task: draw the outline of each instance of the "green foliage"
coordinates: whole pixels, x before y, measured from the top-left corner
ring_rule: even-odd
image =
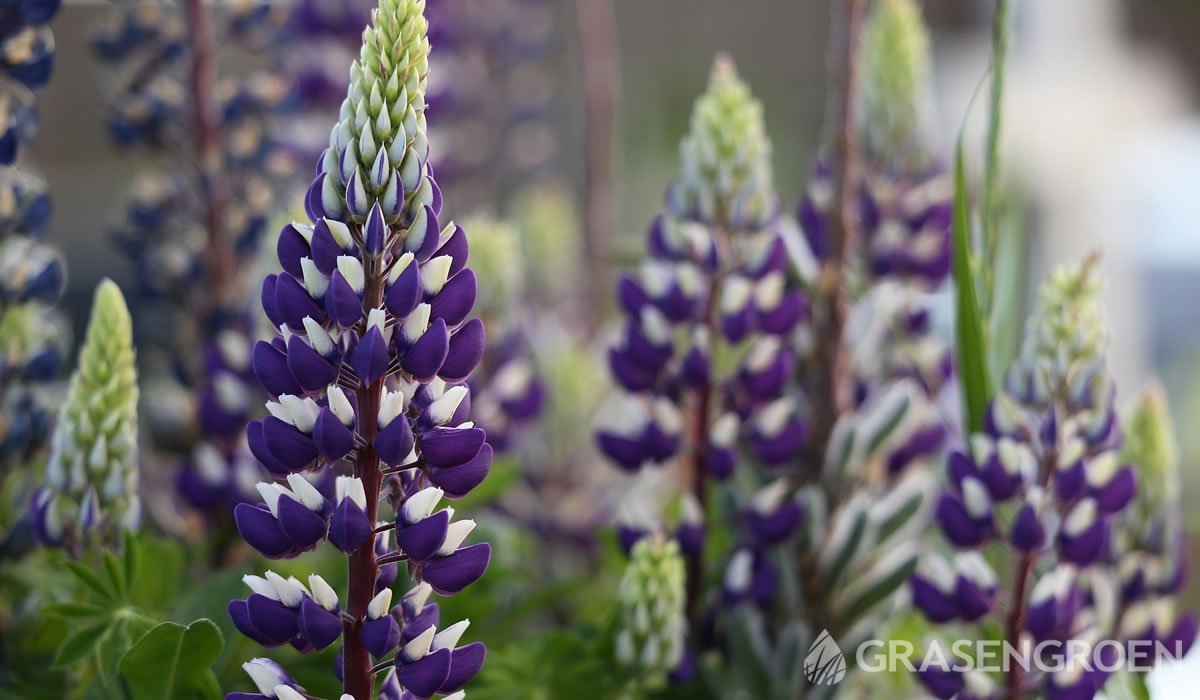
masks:
[[[886,157],[904,156],[919,145],[919,129],[922,103],[929,79],[929,39],[919,5],[913,0],[880,0],[875,6],[865,27],[862,42],[864,121],[867,127],[868,145]]]
[[[164,698],[220,698],[220,686],[210,667],[220,653],[223,643],[221,632],[214,623],[205,618],[185,626],[170,622],[161,623],[145,634],[120,660],[120,670],[127,683],[133,700],[160,700]]]
[[[987,405],[993,393],[989,372],[989,363],[985,340],[986,335],[985,318],[982,314],[972,273],[970,216],[963,150],[963,136],[960,132],[956,148],[954,174],[955,185],[953,237],[953,274],[955,282],[956,317],[956,350],[957,370],[963,399],[964,413],[964,428],[967,435],[981,430]]]

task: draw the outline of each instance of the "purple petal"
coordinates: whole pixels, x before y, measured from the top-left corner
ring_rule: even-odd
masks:
[[[485,443],[471,460],[463,464],[447,468],[433,467],[429,468],[429,478],[433,484],[443,489],[447,498],[452,499],[460,498],[466,495],[483,481],[489,472],[493,457],[493,449],[490,445]]]
[[[247,598],[247,610],[251,622],[265,637],[277,644],[282,644],[287,642],[299,632],[299,619],[298,610],[287,607],[278,600],[274,600],[263,595],[255,593]]]
[[[280,495],[277,508],[278,516],[277,521],[281,530],[295,546],[298,550],[311,550],[326,535],[327,527],[325,519],[305,506],[295,499],[286,495]]]
[[[267,470],[273,474],[280,476],[285,476],[291,472],[271,453],[267,446],[261,420],[253,420],[248,423],[246,428],[247,440],[250,451]]]
[[[250,618],[246,601],[238,599],[229,601],[227,611],[236,629],[244,635],[260,645],[268,647],[279,646],[255,627]],[[266,697],[264,696],[250,696],[254,697]]]
[[[365,648],[376,658],[383,657],[398,645],[400,640],[400,629],[392,615],[385,615],[381,618],[366,621],[361,629],[360,638]]]
[[[252,366],[255,374],[266,391],[273,396],[288,394],[298,395],[302,393],[302,388],[289,369],[287,355],[277,347],[266,341],[258,340],[252,351]]]
[[[314,224],[310,256],[318,270],[324,275],[329,276],[336,270],[336,258],[347,253],[337,243],[325,219],[320,219]],[[302,274],[295,276],[302,280]]]
[[[364,225],[364,240],[367,253],[375,258],[381,255],[386,245],[387,230],[382,209],[378,201],[372,207]]]
[[[1135,472],[1131,467],[1125,466],[1120,469],[1105,486],[1096,490],[1095,496],[1098,507],[1103,513],[1115,513],[1125,508],[1132,500],[1137,490],[1137,481]]]
[[[453,649],[450,670],[447,678],[438,690],[439,693],[448,694],[459,690],[478,674],[486,658],[486,646],[481,642],[476,642]]]
[[[461,226],[456,225],[454,231],[438,249],[433,257],[444,256],[450,256],[452,260],[448,275],[453,276],[465,268],[469,254],[469,242],[466,233]]]
[[[325,314],[319,305],[309,294],[306,288],[294,277],[286,273],[278,276],[275,285],[274,301],[282,322],[296,330],[303,330],[303,318],[307,316],[320,320],[324,318]]]
[[[355,347],[351,353],[351,365],[356,374],[363,383],[368,385],[373,384],[384,376],[387,370],[389,360],[387,344],[378,328],[372,326],[366,333]]]
[[[1040,550],[1045,544],[1046,530],[1034,507],[1026,502],[1022,507],[1014,521],[1010,537],[1010,541],[1015,548],[1023,552],[1031,552]]]
[[[300,606],[299,625],[301,631],[316,650],[324,649],[338,639],[342,632],[342,622],[339,616],[328,611],[311,598],[305,596]]]
[[[243,539],[262,555],[270,559],[287,558],[296,554],[293,544],[283,531],[275,518],[265,506],[240,503],[233,509],[236,526]]]
[[[338,269],[332,273],[329,285],[325,293],[324,300],[325,307],[330,317],[339,327],[344,329],[352,327],[362,318],[363,312],[361,299]]]
[[[448,677],[451,663],[451,649],[440,649],[429,653],[416,662],[408,663],[402,663],[398,665],[398,673],[400,684],[417,698],[428,698],[435,694]]]
[[[474,270],[466,269],[450,278],[431,302],[431,318],[440,318],[444,320],[448,327],[456,327],[464,321],[474,305],[477,293],[477,282]]]
[[[427,382],[433,379],[440,370],[448,355],[449,349],[449,334],[445,320],[439,318],[433,321],[425,332],[406,353],[402,362],[404,368],[420,382]]]
[[[431,585],[439,595],[454,595],[479,579],[485,571],[490,561],[491,549],[489,543],[481,543],[461,548],[449,555],[431,560],[423,566],[423,580]]]
[[[484,430],[476,427],[468,428],[454,428],[438,427],[423,432],[420,437],[421,454],[430,466],[445,467],[452,467],[469,462],[478,452],[487,438]]]
[[[415,439],[408,418],[401,414],[385,427],[379,430],[374,442],[375,450],[382,461],[390,465],[399,466],[411,453],[415,443]]]
[[[952,597],[943,592],[931,582],[918,575],[913,575],[909,581],[912,601],[915,607],[921,610],[930,621],[940,625],[956,618],[958,614],[958,607]]]
[[[314,443],[321,455],[330,460],[335,461],[344,457],[354,448],[354,433],[338,419],[328,407],[323,407],[318,414],[314,427],[312,438]]]
[[[351,498],[345,498],[338,506],[331,519],[328,536],[330,542],[343,552],[349,552],[358,548],[368,541],[373,531],[373,525],[368,519],[365,512]]]
[[[421,285],[418,265],[414,260],[400,272],[395,281],[388,285],[385,294],[384,302],[388,310],[398,318],[404,318],[411,314],[421,300]]]
[[[431,558],[442,544],[445,539],[450,521],[450,510],[443,509],[412,525],[402,526],[398,523],[395,531],[396,543],[399,549],[408,555],[409,559],[414,562],[423,562]]]
[[[295,471],[303,470],[318,457],[318,452],[310,437],[306,435],[293,426],[274,416],[268,416],[262,420],[262,431],[267,449],[285,468]]]
[[[303,269],[300,263],[301,258],[309,256],[310,248],[308,241],[299,232],[292,223],[281,228],[277,243],[277,254],[280,264],[285,271],[298,278],[303,277]]]
[[[466,322],[450,337],[448,348],[448,352],[439,372],[440,376],[449,383],[458,383],[466,380],[483,356],[486,343],[486,336],[484,323],[476,317]]]
[[[277,327],[283,325],[284,321],[276,302],[275,297],[276,288],[279,275],[273,274],[268,274],[263,281],[260,297],[261,303],[265,313],[272,325]]]
[[[337,367],[299,336],[292,336],[288,341],[286,357],[288,370],[305,391],[312,392],[322,390],[335,380],[337,376]]]
[[[628,472],[636,471],[646,459],[646,455],[640,440],[633,439],[612,433],[601,431],[596,434],[597,445],[603,453]]]

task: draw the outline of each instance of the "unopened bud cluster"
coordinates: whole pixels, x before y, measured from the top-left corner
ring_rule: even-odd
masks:
[[[686,601],[684,561],[676,541],[658,536],[650,536],[642,539],[634,546],[617,594],[620,607],[620,628],[617,634],[615,652],[620,664],[648,678],[661,678],[678,666],[683,657],[686,631],[685,608]]]

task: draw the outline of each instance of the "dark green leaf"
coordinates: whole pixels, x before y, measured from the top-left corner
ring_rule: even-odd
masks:
[[[75,575],[78,579],[94,592],[110,601],[116,602],[116,598],[113,591],[108,587],[94,571],[79,562],[67,560],[65,563],[69,571]]]
[[[115,680],[119,667],[120,660],[132,645],[132,640],[126,619],[120,618],[114,622],[110,631],[100,642],[97,646],[97,666],[102,683],[109,684]]]
[[[844,606],[841,618],[842,625],[847,628],[851,626],[876,605],[889,597],[904,584],[915,568],[918,560],[918,555],[915,550],[910,554],[900,559],[874,582],[851,595]]]
[[[988,369],[988,359],[985,343],[984,319],[981,314],[971,270],[971,248],[970,219],[963,149],[963,134],[960,130],[956,147],[954,175],[955,180],[953,261],[956,296],[956,346],[959,378],[963,399],[965,427],[969,434],[981,430],[987,405],[992,393]]]
[[[132,531],[127,531],[124,536],[122,545],[123,549],[122,553],[123,557],[124,575],[132,590],[133,583],[137,580],[138,571],[140,564],[140,550],[137,538]]]
[[[112,590],[115,591],[120,601],[124,601],[128,600],[128,583],[126,579],[122,562],[111,551],[103,551],[104,564]]]
[[[55,666],[67,666],[85,658],[92,653],[96,646],[109,630],[112,621],[106,620],[78,630],[69,635],[57,652],[54,662]]]
[[[91,604],[70,602],[64,602],[60,603],[54,603],[46,605],[41,608],[41,613],[66,618],[83,618],[92,617],[111,612],[109,609]]]
[[[847,533],[840,543],[836,544],[837,548],[827,561],[829,562],[823,569],[824,583],[828,586],[832,587],[837,585],[839,579],[847,568],[850,562],[858,552],[866,528],[867,516],[865,508],[856,507],[854,503],[848,503],[840,516],[851,520],[846,524],[837,528]],[[834,547],[836,543],[826,540],[825,547]]]
[[[185,626],[170,622],[162,623],[150,630],[126,654],[120,663],[120,670],[127,682],[133,700],[171,700],[191,697],[207,685],[211,665],[219,655],[223,644],[222,635],[212,620],[202,619]]]

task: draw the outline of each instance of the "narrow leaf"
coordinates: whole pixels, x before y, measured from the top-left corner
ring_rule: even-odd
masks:
[[[103,556],[105,567],[111,587],[116,593],[119,600],[124,601],[128,600],[128,584],[125,575],[125,571],[122,563],[112,552],[104,551]]]
[[[76,561],[66,561],[65,563],[69,571],[76,576],[79,580],[96,593],[110,601],[115,602],[117,599],[112,591],[93,570]]]
[[[968,434],[982,430],[987,405],[992,393],[988,370],[988,359],[984,339],[985,335],[984,320],[981,314],[970,264],[971,251],[970,221],[963,149],[963,132],[960,131],[956,147],[954,177],[955,183],[953,241],[954,278],[956,293],[956,348],[959,378],[962,393],[964,412],[964,426]]]
[[[96,616],[110,612],[107,608],[86,603],[64,602],[45,605],[41,609],[41,613],[48,615],[66,618],[84,618]]]
[[[110,621],[105,621],[83,628],[70,635],[59,649],[54,660],[54,665],[59,667],[68,666],[89,656],[110,628]]]

